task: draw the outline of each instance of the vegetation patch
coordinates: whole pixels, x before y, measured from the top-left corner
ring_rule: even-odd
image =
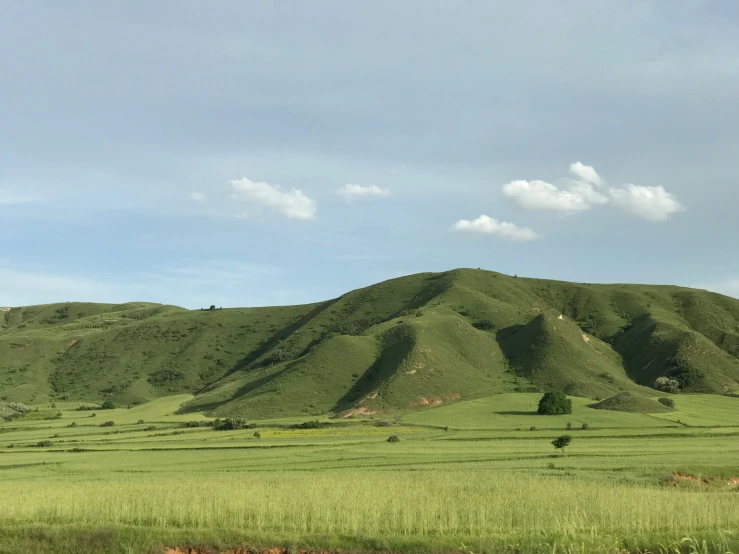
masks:
[[[646,397],[627,392],[623,392],[592,405],[594,409],[610,410],[635,413],[659,413],[668,411],[670,408],[662,401],[665,400],[672,402],[671,399],[660,399],[660,401],[656,401]]]

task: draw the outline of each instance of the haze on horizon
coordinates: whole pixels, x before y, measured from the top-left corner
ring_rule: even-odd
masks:
[[[739,297],[738,220],[739,185],[739,4],[721,1],[423,2],[318,1],[297,4],[186,1],[96,3],[4,2],[0,34],[0,75],[0,307],[62,301],[153,301],[190,307],[295,304],[327,299],[361,286],[409,273],[476,267],[517,275],[584,282],[636,282],[693,286]]]

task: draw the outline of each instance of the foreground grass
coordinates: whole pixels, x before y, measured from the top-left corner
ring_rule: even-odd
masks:
[[[739,552],[739,492],[726,481],[739,475],[739,429],[721,415],[735,399],[719,399],[704,410],[704,418],[716,418],[721,427],[691,427],[648,415],[596,411],[577,401],[573,415],[555,419],[531,414],[532,395],[504,395],[435,409],[396,421],[330,421],[328,427],[309,430],[287,428],[288,421],[257,422],[261,438],[254,437],[254,429],[221,432],[205,427],[187,427],[174,410],[186,397],[163,399],[128,410],[109,410],[93,419],[83,412],[64,412],[61,420],[20,420],[0,425],[0,553],[162,553],[170,546],[203,545],[223,549],[241,545],[369,551],[425,552],[605,552],[645,550],[671,552]],[[588,430],[572,429],[573,443],[565,455],[555,453],[550,443],[571,422],[591,422]],[[674,487],[665,483],[674,472],[724,477],[705,483],[687,480]],[[698,397],[680,396],[681,408],[699,413]],[[390,433],[402,437],[397,445],[386,442]],[[50,439],[52,447],[36,447],[36,443]],[[108,419],[116,423],[112,428],[98,425]]]
[[[739,546],[739,496],[727,486],[710,492],[601,481],[594,482],[564,475],[534,475],[504,472],[466,471],[380,472],[343,471],[323,473],[297,472],[178,477],[114,478],[105,481],[47,482],[7,481],[0,483],[0,497],[19,500],[0,504],[0,520],[9,530],[42,524],[46,526],[82,526],[88,529],[118,527],[148,530],[149,537],[182,529],[182,538],[195,531],[218,542],[235,530],[248,530],[248,538],[272,538],[282,544],[288,537],[300,544],[362,548],[373,542],[397,549],[447,549],[469,544],[500,549],[508,545],[583,545],[589,549],[644,548],[678,542],[686,536],[707,538],[730,549]]]

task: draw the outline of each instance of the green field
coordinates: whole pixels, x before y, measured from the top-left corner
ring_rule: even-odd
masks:
[[[41,406],[32,416],[0,425],[0,553],[32,552],[163,553],[167,547],[201,545],[224,549],[241,545],[427,552],[601,552],[628,549],[715,552],[739,551],[739,491],[728,480],[739,475],[739,398],[703,395],[676,395],[676,411],[656,414],[628,413],[590,408],[591,401],[575,398],[571,416],[535,416],[537,394],[501,394],[386,418],[322,419],[327,425],[317,429],[290,429],[305,417],[252,422],[257,428],[229,431],[184,426],[190,421],[208,421],[204,415],[177,414],[178,407],[192,398],[186,395],[166,397],[128,409],[62,412],[62,419],[42,419],[64,407]],[[550,440],[567,432],[574,440],[564,454],[553,449]],[[717,478],[704,481],[675,480],[675,474]],[[391,433],[400,437],[397,443],[386,442]],[[50,446],[35,446],[46,439]],[[99,426],[113,420],[113,427]]]

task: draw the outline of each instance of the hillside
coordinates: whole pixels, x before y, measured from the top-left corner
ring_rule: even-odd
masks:
[[[739,300],[704,291],[669,286],[593,285],[511,277],[493,272],[463,269],[443,273],[411,275],[357,290],[330,301],[302,306],[191,311],[173,306],[138,303],[114,305],[76,303],[14,308],[0,313],[0,401],[38,403],[54,400],[99,402],[108,398],[119,404],[132,404],[171,394],[196,393],[185,410],[260,418],[333,413],[342,416],[422,408],[501,393],[562,389],[572,395],[601,400],[624,391],[646,397],[658,394],[649,388],[660,375],[677,380],[683,392],[727,393],[739,389]]]

